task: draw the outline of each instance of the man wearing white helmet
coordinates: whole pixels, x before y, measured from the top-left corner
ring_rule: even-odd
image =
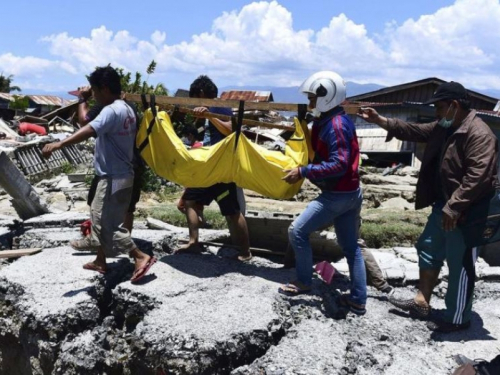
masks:
[[[362,200],[358,170],[360,153],[354,124],[345,113],[341,105],[346,96],[345,81],[335,72],[323,71],[314,74],[303,82],[300,91],[308,96],[310,109],[315,117],[313,122],[311,138],[315,153],[314,160],[306,166],[284,171],[288,174],[283,179],[289,183],[294,183],[303,178],[307,178],[321,189],[321,193],[289,227],[289,240],[294,250],[296,257],[297,280],[281,287],[279,292],[291,295],[309,292],[311,288],[313,259],[309,238],[311,233],[321,228],[334,225],[338,241],[348,261],[351,280],[351,288],[350,295],[343,295],[340,302],[354,313],[361,315],[365,313],[366,295],[366,275],[364,261],[358,243],[358,226]]]

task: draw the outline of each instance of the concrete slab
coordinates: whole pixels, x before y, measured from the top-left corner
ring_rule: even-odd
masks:
[[[6,215],[1,215],[0,213],[0,227],[4,227],[11,226],[15,225],[15,223],[20,221],[17,217]]]
[[[256,258],[246,265],[234,260],[210,254],[194,255],[183,254],[163,257],[151,271],[154,275],[154,281],[143,285],[124,283],[118,286],[113,293],[118,304],[130,306],[123,312],[126,320],[135,320],[142,301],[154,300],[154,309],[147,311],[133,333],[143,344],[147,361],[157,367],[162,367],[167,373],[172,367],[182,368],[184,373],[218,373],[217,369],[223,364],[230,367],[238,363],[244,362],[259,352],[264,352],[272,344],[273,338],[281,328],[282,322],[277,308],[278,302],[277,290],[280,284],[289,281],[293,276],[293,271],[280,269],[273,263]]]
[[[62,213],[51,213],[38,216],[24,221],[24,227],[45,227],[49,226],[66,227],[77,225],[90,218],[88,213],[70,212],[64,212]]]
[[[85,270],[81,266],[95,257],[91,255],[73,255],[75,251],[67,247],[47,249],[38,254],[22,258],[0,270],[0,306],[1,316],[9,318],[0,320],[0,347],[2,354],[9,353],[9,357],[3,354],[1,364],[3,369],[9,369],[7,373],[25,374],[29,373],[48,374],[53,372],[53,366],[58,354],[60,342],[68,335],[79,333],[100,324],[102,291],[106,284],[111,285],[122,279],[124,274],[132,269],[128,259],[122,258],[114,260],[110,266],[106,279],[97,273]]]
[[[238,368],[230,374],[234,375],[267,374],[271,375],[286,374],[340,374],[344,366],[345,349],[350,338],[343,334],[343,327],[335,321],[329,320],[306,320],[293,327],[277,346],[272,347],[265,355],[249,365]]]

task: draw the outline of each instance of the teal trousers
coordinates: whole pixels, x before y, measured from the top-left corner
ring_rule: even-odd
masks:
[[[458,227],[452,231],[445,232],[442,227],[442,210],[439,206],[434,207],[423,232],[417,242],[416,247],[419,257],[419,267],[422,269],[431,269],[440,270],[445,259],[449,269],[448,284],[448,288],[445,299],[446,309],[444,320],[450,323],[457,324],[467,323],[471,317],[472,304],[475,279],[475,263],[477,259],[478,248],[466,248],[462,232]]]

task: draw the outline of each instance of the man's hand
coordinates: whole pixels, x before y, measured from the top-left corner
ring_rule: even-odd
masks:
[[[78,88],[79,94],[80,97],[86,100],[88,100],[92,95],[92,91],[90,86],[83,86],[85,87],[80,87]]]
[[[288,183],[291,184],[293,184],[297,182],[302,178],[300,174],[300,170],[298,166],[297,168],[296,168],[289,170],[283,170],[284,173],[288,173],[281,179]]]
[[[385,128],[387,124],[387,118],[380,116],[378,112],[374,109],[369,107],[360,107],[359,112],[358,110],[357,116],[370,123],[374,123],[382,127],[383,128]]]
[[[208,112],[209,111],[207,107],[197,107],[193,109],[194,115],[197,116],[202,115],[204,112]]]
[[[443,212],[442,221],[442,225],[445,232],[446,230],[446,232],[454,230],[456,228],[458,220],[458,218],[454,219],[450,216],[447,213]]]
[[[55,143],[46,144],[42,150],[42,153],[45,158],[50,158],[53,152],[63,147],[61,142],[53,142]]]

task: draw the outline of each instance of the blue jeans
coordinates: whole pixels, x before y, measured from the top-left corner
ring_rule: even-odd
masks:
[[[359,227],[359,219],[362,201],[362,191],[359,189],[353,192],[342,193],[325,191],[309,204],[299,217],[289,226],[289,241],[295,252],[297,280],[308,287],[312,284],[313,262],[312,250],[309,241],[309,236],[313,232],[334,224],[338,242],[346,256],[349,267],[351,283],[351,299],[353,303],[365,305],[366,301],[366,274],[364,262],[360,249],[357,243]]]

